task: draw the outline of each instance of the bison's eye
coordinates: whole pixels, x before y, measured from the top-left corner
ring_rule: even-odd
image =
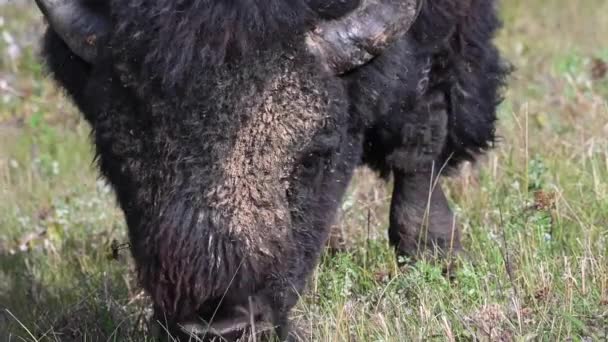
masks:
[[[331,164],[332,156],[336,151],[332,149],[324,149],[322,150],[316,150],[308,152],[301,157],[300,162],[295,170],[297,174],[301,177],[306,178],[315,178],[321,176],[325,172],[331,168]]]
[[[322,153],[318,152],[312,152],[305,154],[303,158],[301,160],[300,167],[301,167],[303,171],[311,171],[319,167],[322,163],[325,158],[324,157]]]
[[[332,155],[338,151],[341,140],[340,136],[335,134],[320,134],[314,138],[314,142],[305,153],[301,156],[299,165],[303,170],[307,170],[309,172],[317,172],[329,165]]]
[[[356,8],[360,5],[361,0],[346,0],[338,1],[316,0],[312,0],[310,3],[311,8],[315,9],[316,12],[321,16],[326,19],[335,19],[343,16]]]

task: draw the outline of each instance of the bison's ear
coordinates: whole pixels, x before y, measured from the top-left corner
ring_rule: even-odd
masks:
[[[87,62],[94,63],[99,55],[99,42],[103,41],[109,32],[110,24],[107,8],[107,1],[101,0],[35,0],[39,8],[48,21],[51,28],[56,32],[75,54]]]
[[[407,33],[416,18],[419,9],[418,4],[421,0],[362,0],[360,5],[356,10],[337,20],[327,21],[321,23],[311,32],[307,36],[307,44],[310,51],[321,59],[327,67],[337,74],[342,74],[358,67],[368,62],[373,58],[378,55],[392,43]]]

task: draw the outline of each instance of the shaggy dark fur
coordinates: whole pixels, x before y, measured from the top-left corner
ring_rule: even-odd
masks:
[[[378,171],[384,177],[394,176],[395,186],[392,198],[389,237],[399,254],[412,256],[425,249],[439,248],[440,252],[457,253],[460,249],[460,236],[458,228],[441,188],[435,182],[440,170],[443,175],[453,173],[463,161],[475,161],[476,157],[491,147],[495,140],[496,107],[502,101],[500,91],[511,68],[502,61],[492,41],[500,23],[496,15],[496,0],[435,0],[422,2],[421,11],[409,34],[369,64],[347,76],[353,109],[365,132],[363,163]]]
[[[340,79],[325,72],[305,48],[303,36],[318,20],[338,17],[356,6],[359,1],[337,1],[335,7],[318,0],[113,0],[110,4],[113,30],[96,65],[89,65],[76,57],[51,29],[45,34],[43,54],[50,71],[78,106],[93,128],[98,164],[103,175],[112,183],[127,221],[140,281],[154,301],[157,318],[175,332],[179,323],[201,321],[230,322],[247,310],[256,320],[274,323],[281,338],[288,337],[288,316],[315,265],[341,199],[356,166],[362,162],[387,176],[393,173],[395,180],[389,237],[400,253],[412,254],[419,246],[459,249],[458,232],[451,229],[451,213],[440,188],[428,200],[428,187],[443,162],[453,169],[463,160],[471,160],[492,144],[498,91],[506,74],[491,40],[498,25],[493,0],[426,0],[412,31],[377,59]],[[428,233],[421,245],[418,238],[427,202],[431,204]]]

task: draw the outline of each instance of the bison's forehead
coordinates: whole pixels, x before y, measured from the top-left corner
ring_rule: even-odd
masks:
[[[289,184],[289,178],[298,160],[320,130],[332,124],[330,113],[332,100],[327,89],[318,89],[318,84],[296,72],[278,75],[265,83],[263,92],[253,94],[256,98],[243,97],[238,107],[241,111],[239,123],[232,126],[231,139],[218,141],[214,146],[214,150],[210,155],[216,168],[218,177],[210,181],[204,196],[209,206],[226,214],[224,224],[235,232],[254,226],[276,229],[285,226],[288,216],[285,192]]]
[[[262,93],[257,95],[259,99],[250,102],[245,98],[242,104],[244,113],[241,124],[237,128],[225,159],[219,164],[227,176],[234,177],[244,174],[253,172],[275,177],[283,178],[287,176],[284,166],[293,162],[294,153],[302,149],[313,137],[323,125],[328,124],[329,115],[328,98],[306,80],[301,79],[296,72],[277,77],[269,82]]]
[[[263,254],[267,253],[269,244],[282,245],[281,238],[287,233],[290,217],[286,192],[291,183],[291,178],[300,160],[314,144],[317,134],[335,131],[337,117],[345,115],[343,86],[337,79],[326,75],[315,65],[313,59],[274,56],[266,60],[255,61],[240,69],[221,70],[201,76],[185,97],[175,98],[165,95],[136,93],[137,104],[139,119],[135,120],[131,111],[116,107],[115,114],[109,115],[110,125],[98,126],[99,130],[110,128],[105,132],[99,132],[112,144],[122,144],[122,149],[115,149],[116,153],[129,152],[124,155],[114,155],[126,171],[122,180],[134,183],[132,202],[148,214],[145,230],[156,229],[159,213],[169,212],[176,201],[188,201],[184,208],[192,208],[197,213],[196,226],[189,229],[203,229],[237,237]]]

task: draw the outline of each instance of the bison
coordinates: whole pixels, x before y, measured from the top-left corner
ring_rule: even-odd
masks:
[[[176,337],[198,334],[204,340],[219,336],[233,341],[270,324],[280,339],[291,339],[288,316],[316,263],[354,169],[363,164],[394,180],[388,235],[398,254],[416,256],[420,251],[436,249],[450,255],[461,249],[459,232],[441,186],[434,186],[440,174],[448,174],[464,161],[471,161],[491,147],[495,139],[496,110],[508,70],[492,40],[500,24],[493,0],[35,0],[50,25],[43,38],[42,55],[50,73],[71,98],[91,126],[99,171],[111,183],[126,219],[139,281],[154,303],[155,316]]]

